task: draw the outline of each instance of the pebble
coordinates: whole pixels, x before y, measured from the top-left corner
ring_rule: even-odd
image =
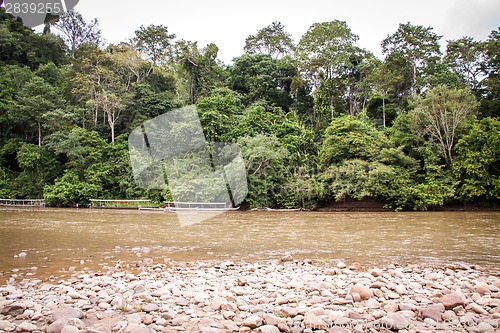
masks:
[[[61,333],[79,333],[80,331],[77,327],[70,325],[68,325],[64,327],[61,331]]]
[[[336,261],[322,262],[295,259],[287,254],[279,260],[253,263],[241,262],[171,262],[167,265],[157,264],[146,258],[147,251],[137,250],[143,254],[140,266],[121,264],[98,273],[72,271],[63,280],[55,278],[46,283],[27,276],[25,280],[10,279],[7,285],[0,285],[0,332],[94,333],[215,332],[307,333],[312,332],[383,332],[398,331],[402,333],[450,332],[493,333],[500,325],[500,279],[497,274],[475,266],[433,267],[422,265],[391,265],[364,270],[360,265]],[[131,266],[138,267],[138,271],[126,271]]]
[[[455,293],[451,293],[446,295],[445,295],[439,299],[439,302],[443,304],[446,310],[449,310],[454,308],[460,305],[462,305],[462,297],[459,295]]]
[[[10,331],[13,326],[13,324],[6,320],[0,320],[0,331]]]
[[[434,305],[426,307],[420,309],[420,314],[423,319],[429,318],[436,322],[441,322],[442,320],[442,314],[441,314],[444,310],[442,306],[437,305]]]
[[[357,283],[349,290],[349,294],[353,295],[354,293],[359,295],[359,297],[363,300],[367,300],[372,297],[372,293],[369,287],[365,285],[362,283]]]
[[[262,326],[263,322],[262,318],[259,316],[255,315],[251,315],[244,320],[242,324],[247,327],[251,328],[252,329]]]
[[[280,329],[278,327],[271,325],[263,325],[256,329],[255,332],[260,333],[280,333]]]
[[[400,331],[407,328],[409,326],[409,322],[408,321],[402,314],[398,313],[392,313],[380,319],[380,322],[383,328],[391,330],[395,330]]]
[[[23,322],[17,326],[16,331],[21,332],[32,332],[38,329],[36,325],[28,322]]]

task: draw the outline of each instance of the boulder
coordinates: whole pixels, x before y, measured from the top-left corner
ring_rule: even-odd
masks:
[[[490,293],[490,290],[487,285],[480,283],[475,286],[475,291],[481,295],[483,295],[487,293]]]
[[[271,325],[263,325],[256,329],[255,332],[264,333],[280,333],[280,331],[278,328],[278,327]]]
[[[373,268],[370,272],[371,275],[375,277],[379,277],[383,275],[383,270],[377,268]]]
[[[491,324],[484,322],[480,322],[476,328],[476,329],[478,333],[495,333],[495,329]]]
[[[82,312],[78,309],[69,307],[63,307],[54,311],[52,316],[54,321],[56,321],[60,319],[65,320],[69,320],[75,318],[81,319],[83,316]]]
[[[409,326],[409,322],[403,315],[396,312],[397,313],[391,313],[386,316],[381,318],[380,321],[382,327],[389,330],[401,330],[405,329]]]
[[[307,312],[304,316],[303,324],[306,329],[308,328],[312,330],[323,330],[327,328],[327,325],[325,321],[312,312]]]
[[[364,305],[364,306],[369,309],[376,309],[380,308],[381,305],[380,304],[378,301],[372,298],[368,299]]]
[[[12,329],[13,325],[9,321],[5,320],[0,320],[0,331],[10,331]]]
[[[367,300],[372,297],[372,292],[369,287],[361,283],[357,283],[349,290],[349,294],[357,293],[360,297],[363,300]]]
[[[262,326],[263,322],[261,317],[256,315],[252,315],[248,317],[242,322],[243,326],[250,327],[248,328],[254,329],[258,327]]]
[[[265,325],[272,326],[277,326],[279,323],[279,318],[271,314],[267,314],[267,313],[263,315],[263,322]]]
[[[38,327],[35,325],[29,322],[22,322],[17,328],[16,330],[19,332],[32,332],[38,330]]]
[[[80,333],[80,331],[77,327],[70,325],[68,325],[64,327],[61,331],[61,333]]]
[[[124,333],[149,333],[151,332],[145,325],[139,324],[129,324],[125,329]]]
[[[439,299],[439,302],[443,304],[446,310],[450,310],[458,306],[463,304],[462,297],[456,293],[451,293],[446,295],[445,295]]]
[[[467,310],[470,310],[478,314],[481,314],[486,315],[489,313],[484,308],[477,304],[473,302],[466,307]]]
[[[444,307],[441,303],[441,307],[439,304],[435,304],[437,305],[432,305],[427,307],[421,308],[420,307],[419,314],[422,319],[429,318],[437,322],[441,322],[442,320],[442,312],[444,312]]]
[[[142,310],[147,313],[154,312],[154,311],[158,311],[159,307],[155,304],[154,303],[150,303],[143,306],[142,305]]]
[[[11,316],[14,317],[23,314],[25,310],[23,306],[18,304],[12,304],[7,306],[6,306],[1,309],[0,312],[1,315]]]
[[[46,333],[61,333],[62,329],[67,325],[68,321],[69,320],[62,319],[58,319],[49,325],[46,330]]]

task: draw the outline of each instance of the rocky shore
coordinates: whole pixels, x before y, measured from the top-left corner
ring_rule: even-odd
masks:
[[[0,332],[46,332],[50,333],[105,332],[141,333],[152,332],[260,332],[267,333],[290,332],[468,332],[490,333],[500,332],[500,278],[497,273],[475,266],[457,265],[442,267],[434,267],[423,265],[389,265],[383,268],[361,269],[356,265],[347,267],[343,262],[312,262],[308,260],[294,260],[288,255],[280,260],[256,263],[238,262],[176,262],[168,264],[145,265],[135,272],[122,269],[112,269],[102,272],[75,272],[70,278],[42,281],[34,278],[17,281],[12,279],[0,288]]]

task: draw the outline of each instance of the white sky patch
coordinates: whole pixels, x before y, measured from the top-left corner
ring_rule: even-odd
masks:
[[[219,59],[229,64],[233,58],[242,55],[246,37],[274,21],[280,21],[297,42],[313,23],[331,21],[336,19],[346,21],[351,30],[360,37],[358,45],[381,57],[380,43],[388,35],[394,33],[400,23],[410,22],[415,25],[431,26],[438,35],[442,35],[442,51],[447,40],[460,38],[467,35],[480,40],[486,39],[491,31],[500,27],[500,0],[427,0],[415,1],[393,0],[360,0],[356,1],[316,0],[303,1],[289,0],[257,0],[249,1],[227,0],[156,1],[152,0],[133,1],[129,0],[81,0],[76,8],[88,22],[95,17],[99,19],[104,38],[110,43],[118,43],[134,37],[134,31],[142,25],[163,24],[180,39],[198,41],[199,48],[214,42],[219,48]]]

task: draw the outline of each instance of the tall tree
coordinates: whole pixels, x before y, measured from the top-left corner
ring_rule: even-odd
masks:
[[[297,49],[296,54],[301,63],[301,69],[309,80],[317,87],[324,80],[328,80],[344,72],[344,69],[350,61],[350,56],[353,50],[354,43],[360,38],[353,33],[345,22],[336,20],[331,22],[317,23],[313,24],[300,40]]]
[[[246,38],[244,49],[246,53],[253,54],[269,54],[274,60],[290,54],[293,52],[294,46],[293,40],[290,33],[286,32],[284,25],[280,22],[276,21],[259,30],[256,35],[251,35]]]
[[[152,68],[146,60],[141,59],[139,55],[132,45],[125,43],[121,43],[118,45],[110,45],[108,48],[111,53],[111,57],[115,59],[115,61],[122,64],[124,71],[122,74],[125,77],[130,77],[128,80],[132,82],[139,83],[142,79],[146,77],[151,73]]]
[[[219,49],[215,44],[211,43],[204,48],[200,49],[196,42],[181,40],[175,43],[175,49],[176,61],[178,73],[178,84],[186,90],[188,98],[190,104],[195,104],[198,98],[210,95],[211,90],[224,86],[227,75],[217,59]]]
[[[484,81],[484,89],[485,95],[481,102],[481,106],[482,114],[499,117],[500,115],[500,28],[491,32],[487,41],[486,42],[486,51],[487,59],[485,69],[486,77]]]
[[[98,46],[102,43],[102,38],[98,20],[94,19],[88,23],[84,19],[81,14],[73,10],[71,10],[62,15],[55,26],[60,32],[62,37],[69,49],[71,57],[74,58],[76,50],[83,44],[90,44]]]
[[[417,128],[421,135],[429,136],[431,140],[437,144],[447,164],[453,163],[453,148],[459,133],[460,127],[464,121],[474,115],[477,108],[477,103],[473,94],[468,89],[453,89],[443,86],[439,86],[428,91],[424,98],[418,98],[416,104],[416,110],[418,119]]]
[[[95,103],[97,108],[100,108],[103,112],[107,120],[111,133],[111,142],[114,143],[115,141],[115,131],[116,123],[118,119],[123,108],[123,105],[119,96],[116,94],[103,89],[97,94]]]
[[[441,37],[432,32],[433,28],[414,25],[409,23],[404,24],[400,24],[397,31],[382,41],[382,47],[383,53],[387,56],[396,55],[405,61],[412,69],[412,75],[411,90],[413,95],[417,94],[419,83],[419,79],[422,79],[425,70],[431,63],[440,59],[440,53],[439,41]],[[420,81],[420,85],[424,84]]]
[[[172,55],[172,41],[176,36],[168,32],[168,27],[161,25],[151,25],[147,27],[141,25],[139,29],[135,31],[135,36],[133,40],[138,51],[153,63],[153,70],[160,63]]]
[[[11,110],[11,117],[17,122],[21,122],[23,128],[36,132],[38,146],[41,146],[42,142],[42,123],[44,119],[44,115],[48,112],[55,110],[63,105],[63,99],[52,86],[48,84],[42,79],[38,77],[33,77],[20,91],[17,97],[17,101],[13,106]]]
[[[339,100],[343,101],[345,97],[345,91],[348,91],[347,84],[348,77],[353,65],[352,61],[356,50],[354,44],[358,40],[358,36],[352,33],[346,22],[336,20],[331,22],[317,23],[313,24],[309,29],[302,37],[297,47],[296,56],[300,63],[301,72],[310,83],[315,90],[316,104],[314,118],[323,119],[333,118],[334,113]],[[320,123],[326,123],[329,121],[320,121]]]
[[[348,70],[345,77],[347,88],[346,98],[349,106],[349,113],[352,117],[357,113],[359,113],[365,108],[367,96],[362,92],[363,88],[363,82],[373,69],[372,62],[376,57],[370,52],[364,49],[357,47],[353,47],[348,66]]]
[[[44,26],[43,35],[47,35],[52,33],[52,26],[53,26],[59,21],[60,15],[50,14],[52,13],[47,13],[44,20]]]
[[[395,91],[395,87],[397,82],[401,81],[401,77],[389,66],[387,62],[379,62],[372,71],[369,75],[366,80],[372,87],[375,96],[382,98],[382,110],[383,126],[386,127],[386,102],[389,95]]]
[[[292,79],[296,75],[297,71],[296,67],[285,58],[277,60],[272,59],[270,55],[250,55],[246,54],[235,59],[234,64],[229,70],[232,87],[235,90],[245,95],[247,104],[250,104],[260,99],[264,99],[283,108],[284,110],[288,110],[292,100],[290,95]]]
[[[132,75],[124,64],[121,62],[122,58],[113,56],[113,46],[104,51],[97,49],[90,49],[88,53],[75,64],[78,69],[71,81],[73,95],[81,102],[84,107],[93,108],[93,113],[92,120],[95,127],[97,123],[100,110],[106,123],[107,121],[111,134],[111,141],[114,142],[115,138],[115,126],[119,117],[130,94],[131,84],[130,80]]]
[[[477,91],[480,87],[481,82],[484,77],[484,73],[483,68],[486,61],[486,51],[484,42],[476,41],[470,37],[464,37],[460,39],[448,42],[444,60],[448,67],[458,74],[470,90]]]

